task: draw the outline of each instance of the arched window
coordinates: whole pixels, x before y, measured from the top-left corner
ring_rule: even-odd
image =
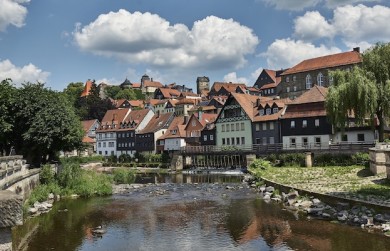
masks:
[[[323,86],[324,82],[324,77],[322,73],[320,72],[317,76],[317,82],[318,86]]]
[[[310,89],[312,86],[312,79],[309,73],[306,77],[306,89]]]

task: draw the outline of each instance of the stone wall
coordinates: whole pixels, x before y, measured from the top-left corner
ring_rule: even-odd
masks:
[[[390,145],[386,144],[379,144],[378,142],[374,148],[370,148],[369,150],[370,160],[370,169],[372,173],[376,175],[377,174],[386,173],[386,171],[389,179],[390,165]]]
[[[0,191],[0,228],[11,227],[17,225],[22,225],[23,221],[23,212],[22,208],[23,202],[23,197],[12,192],[11,191],[3,190],[4,191]]]

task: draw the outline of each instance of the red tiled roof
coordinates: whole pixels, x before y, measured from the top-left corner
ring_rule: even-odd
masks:
[[[184,96],[198,97],[198,94],[191,92],[182,92],[181,95]]]
[[[86,120],[82,121],[82,126],[85,132],[89,131],[94,124],[97,120],[98,119],[94,119],[92,120]]]
[[[90,137],[86,136],[84,136],[82,140],[83,143],[95,143],[96,141],[96,140]]]
[[[271,100],[264,102],[260,102],[261,107],[263,107],[263,108],[268,104],[269,107],[273,107],[275,103],[279,109],[280,110],[276,113],[267,115],[268,114],[261,115],[260,117],[259,111],[259,107],[257,107],[257,109],[255,113],[255,116],[253,120],[254,122],[267,121],[271,121],[276,120],[283,114],[285,109],[287,108],[286,103],[290,100],[286,99],[283,99],[285,100]]]
[[[80,96],[83,97],[88,96],[92,86],[93,82],[90,80],[88,80],[85,85],[84,89]]]
[[[309,59],[303,61],[291,68],[282,73],[281,75],[287,75],[300,72],[304,72],[318,69],[329,68],[340,66],[344,65],[357,64],[362,62],[362,58],[360,53],[356,51],[351,51],[330,55]]]
[[[173,115],[173,113],[166,113],[164,114],[155,114],[148,124],[144,129],[139,132],[140,134],[144,133],[148,133],[155,132],[163,128],[169,120]]]
[[[129,100],[130,105],[133,107],[139,107],[143,108],[144,107],[143,102],[143,100]]]
[[[139,83],[132,83],[132,88],[140,88],[141,86],[141,84]]]
[[[175,89],[165,88],[159,88],[159,89],[163,95],[165,99],[166,98],[179,97],[180,93],[179,91]]]
[[[240,105],[245,112],[252,121],[254,121],[253,120],[255,113],[257,100],[260,99],[261,101],[265,101],[272,100],[272,98],[266,97],[260,97],[252,95],[246,94],[235,93],[231,93],[231,94]]]
[[[130,108],[126,108],[122,109],[108,110],[104,116],[101,123],[101,127],[96,131],[116,131],[119,126],[120,123],[123,122],[126,116],[131,110]],[[108,125],[112,126],[114,123],[115,127],[116,128],[111,127],[109,128],[105,128],[106,125]]]
[[[243,83],[234,83],[218,82],[214,82],[214,83],[211,89],[216,91],[217,93],[222,87],[224,88],[228,91],[231,92],[235,92],[235,91],[238,86],[246,88],[246,85]]]
[[[155,87],[160,88],[158,87],[163,87],[163,86],[160,82],[147,80],[144,80],[143,85],[145,87]]]
[[[153,106],[157,104],[162,100],[159,99],[150,99],[145,102]]]
[[[197,101],[195,99],[183,98],[184,99],[180,99],[176,104],[176,105],[189,104],[194,104],[192,105],[196,104]]]
[[[300,96],[296,99],[291,102],[291,104],[301,104],[306,103],[323,102],[325,101],[328,90],[327,88],[321,86],[315,85],[314,87],[309,90],[305,92]]]
[[[168,128],[165,134],[160,137],[159,140],[163,139],[172,138],[184,138],[186,137],[185,128],[186,124],[184,124],[184,116],[179,116],[181,117],[175,117]],[[175,129],[177,133],[173,134],[173,132]]]
[[[115,103],[116,108],[118,108],[126,101],[128,100],[124,99],[120,99],[118,100],[114,100],[114,105]]]

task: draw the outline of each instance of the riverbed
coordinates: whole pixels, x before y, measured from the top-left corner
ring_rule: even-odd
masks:
[[[390,245],[390,238],[378,233],[372,232],[355,227],[318,220],[309,220],[306,216],[283,209],[281,205],[270,202],[265,202],[257,192],[241,181],[242,177],[235,175],[185,175],[159,175],[138,177],[137,181],[144,184],[121,186],[116,188],[116,195],[100,198],[64,200],[57,202],[49,213],[27,220],[24,225],[13,229],[14,248],[24,250],[78,250],[82,251],[91,250],[355,250],[387,250]]]

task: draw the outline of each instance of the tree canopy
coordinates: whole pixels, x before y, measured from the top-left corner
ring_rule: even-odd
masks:
[[[379,141],[384,141],[384,128],[390,113],[390,43],[387,44],[377,44],[363,53],[362,58],[362,65],[354,67],[351,71],[336,71],[331,74],[333,78],[333,83],[329,89],[326,100],[326,105],[327,113],[331,123],[339,129],[344,130],[347,125],[349,117],[353,116],[357,125],[364,125],[369,118],[372,126],[376,118],[379,122]]]
[[[0,121],[7,121],[7,138],[0,138],[0,145],[9,146],[14,146],[17,154],[22,154],[33,164],[38,165],[43,161],[54,159],[57,152],[75,149],[82,146],[82,140],[84,133],[79,119],[76,115],[74,109],[65,96],[61,93],[50,90],[40,83],[24,83],[21,88],[14,88],[10,80],[3,80],[0,86],[1,92],[0,110],[3,103],[7,103],[12,109],[8,109],[9,113],[1,113],[0,117]]]

